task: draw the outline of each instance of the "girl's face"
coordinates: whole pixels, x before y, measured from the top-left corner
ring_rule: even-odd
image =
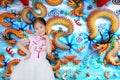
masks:
[[[37,35],[41,36],[45,35],[45,25],[38,21],[36,23],[35,21],[34,28]]]

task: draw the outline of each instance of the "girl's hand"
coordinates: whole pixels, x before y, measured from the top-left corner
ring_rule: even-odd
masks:
[[[52,52],[51,41],[48,35],[43,35],[42,38],[43,36],[46,40],[46,51],[47,53],[51,53]]]
[[[28,60],[30,57],[30,53],[28,54],[27,55],[24,60]]]
[[[46,35],[41,36],[46,39],[48,39],[50,38]]]
[[[26,56],[24,60],[28,60],[30,57],[31,56]]]

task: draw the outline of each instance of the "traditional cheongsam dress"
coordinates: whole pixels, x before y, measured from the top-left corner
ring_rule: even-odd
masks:
[[[46,50],[45,38],[43,38],[39,36],[32,36],[30,37],[29,38],[30,42],[29,47],[29,51],[30,49],[31,54],[30,58],[26,60],[22,60],[18,65],[17,64],[13,71],[10,78],[12,79],[10,80],[55,80],[53,70],[52,72],[52,68],[51,66],[46,58],[46,54],[47,55],[45,48]]]

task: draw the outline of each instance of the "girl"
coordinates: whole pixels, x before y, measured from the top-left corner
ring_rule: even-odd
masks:
[[[51,53],[51,42],[48,36],[46,35],[45,34],[45,29],[46,23],[44,19],[42,18],[37,18],[33,23],[34,28],[36,33],[36,36],[32,36],[27,39],[22,40],[17,43],[18,48],[20,49],[27,54],[26,58],[19,63],[13,71],[13,73],[11,75],[11,80],[55,80],[53,71],[52,70],[51,66],[47,60],[46,57],[47,53]],[[28,43],[29,43],[29,50],[24,47],[24,44]]]

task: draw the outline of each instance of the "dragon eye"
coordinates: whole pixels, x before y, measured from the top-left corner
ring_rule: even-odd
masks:
[[[99,46],[99,44],[96,44],[96,46]]]

